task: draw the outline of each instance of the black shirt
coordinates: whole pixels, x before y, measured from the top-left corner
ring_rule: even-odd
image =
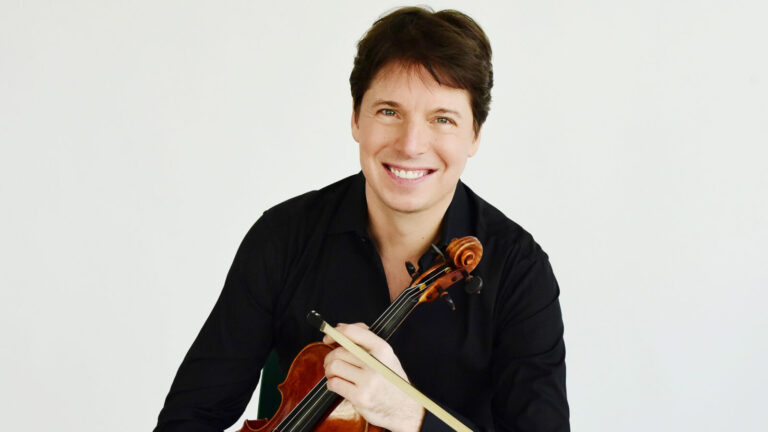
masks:
[[[246,235],[236,255],[217,303],[181,364],[161,412],[156,431],[222,431],[238,419],[251,398],[267,355],[275,349],[284,371],[304,345],[322,339],[322,334],[305,321],[309,310],[319,311],[330,324],[362,322],[370,325],[391,302],[382,263],[368,232],[364,177],[361,173],[287,201],[265,212]],[[460,182],[440,227],[443,246],[451,239],[473,234],[484,246],[483,258],[473,273],[484,280],[481,294],[468,294],[458,285],[448,290],[456,305],[453,312],[442,300],[420,305],[415,309],[389,341],[413,385],[475,430],[528,431],[569,431],[569,414],[565,384],[565,353],[558,287],[546,254],[528,233]],[[425,431],[451,429],[427,412],[421,429]],[[427,264],[428,253],[419,263]]]

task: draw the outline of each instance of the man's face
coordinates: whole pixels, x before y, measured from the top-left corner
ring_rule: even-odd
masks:
[[[423,66],[404,67],[398,63],[391,63],[380,70],[363,96],[357,120],[352,115],[352,135],[359,144],[361,167],[366,179],[366,193],[369,206],[378,206],[382,210],[388,209],[403,213],[413,213],[447,208],[468,158],[476,152],[479,142],[474,132],[472,111],[468,91],[438,84]]]

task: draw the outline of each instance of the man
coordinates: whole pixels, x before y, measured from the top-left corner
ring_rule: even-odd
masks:
[[[316,309],[331,323],[342,323],[337,328],[475,430],[563,431],[569,429],[565,382],[563,329],[558,300],[559,290],[546,255],[529,234],[458,181],[468,158],[478,150],[481,127],[488,113],[492,83],[491,50],[485,34],[472,19],[456,11],[433,12],[420,8],[403,8],[378,20],[360,42],[350,81],[353,96],[352,135],[359,144],[362,173],[285,202],[265,212],[244,238],[216,305],[178,371],[155,430],[219,431],[231,425],[242,413],[258,381],[260,371],[269,352],[275,350],[285,371],[302,346],[320,339],[320,333],[305,322],[306,313]],[[366,328],[411,282],[404,263],[410,261],[425,269],[433,257],[429,246],[467,235],[477,236],[485,247],[482,261],[474,272],[485,280],[483,291],[479,296],[452,289],[455,312],[440,302],[419,306],[387,342]],[[395,432],[450,429],[341,347],[325,357],[326,387],[344,397],[370,423]]]

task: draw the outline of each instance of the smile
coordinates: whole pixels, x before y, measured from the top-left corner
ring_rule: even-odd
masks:
[[[427,169],[411,169],[396,167],[390,165],[384,164],[386,169],[397,179],[410,180],[414,180],[422,178],[426,175],[430,174],[435,170]]]

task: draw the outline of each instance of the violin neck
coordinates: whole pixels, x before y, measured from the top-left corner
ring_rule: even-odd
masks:
[[[414,308],[418,305],[421,292],[417,287],[410,287],[403,291],[371,325],[370,330],[383,339],[388,340]]]

